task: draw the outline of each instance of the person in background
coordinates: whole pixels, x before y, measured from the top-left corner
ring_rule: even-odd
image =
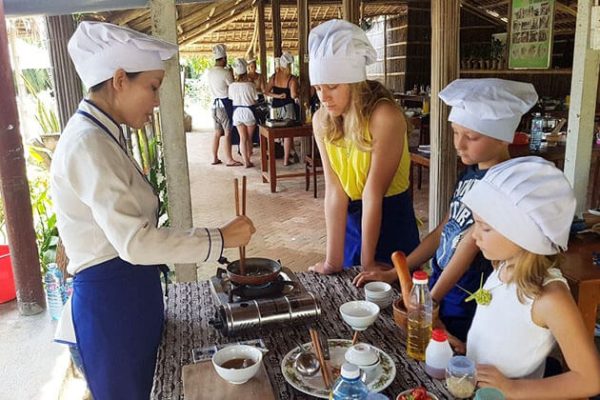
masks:
[[[289,52],[284,52],[279,59],[279,67],[269,80],[264,94],[272,98],[271,108],[280,109],[277,113],[285,119],[296,120],[298,116],[297,111],[296,102],[299,97],[299,91],[298,80],[292,73],[293,56]],[[284,138],[284,154],[283,165],[287,166],[293,163],[299,162],[299,157],[295,151],[294,147],[293,138]]]
[[[251,161],[252,143],[252,138],[256,125],[256,121],[253,109],[256,102],[257,95],[254,82],[248,77],[246,60],[239,58],[234,61],[233,68],[236,81],[229,85],[229,97],[232,101],[234,110],[233,113],[233,125],[237,128],[240,138],[240,151],[246,168],[250,168],[254,166]]]
[[[600,358],[592,338],[586,330],[580,312],[572,298],[568,284],[559,269],[562,251],[566,250],[576,205],[574,194],[565,176],[553,164],[538,157],[522,157],[494,166],[463,198],[463,203],[472,210],[475,221],[472,237],[487,259],[493,262],[494,270],[483,286],[491,300],[479,304],[467,339],[467,356],[477,364],[478,386],[499,388],[507,399],[550,399],[585,398],[600,394]],[[566,372],[543,379],[545,362],[557,341],[568,368]]]
[[[457,350],[465,352],[459,342],[464,342],[475,312],[475,302],[464,302],[469,295],[465,290],[475,292],[479,287],[481,280],[486,278],[492,270],[491,264],[482,256],[471,235],[471,229],[474,222],[471,211],[462,203],[462,198],[487,172],[489,168],[510,158],[508,147],[521,118],[536,102],[538,97],[532,84],[498,79],[457,79],[439,93],[439,97],[452,108],[448,119],[452,124],[455,150],[466,168],[460,176],[451,199],[448,213],[442,222],[422,240],[421,244],[407,258],[409,269],[415,269],[432,259],[432,274],[430,281],[432,298],[440,303],[440,319],[450,334],[450,340]],[[354,280],[359,285],[371,280],[383,280],[391,283],[398,279],[394,271],[373,271],[360,274]]]
[[[163,62],[177,53],[177,46],[126,28],[106,23],[85,21],[80,24],[68,43],[68,50],[79,76],[89,91],[64,129],[53,156],[50,185],[58,227],[69,261],[68,272],[74,276],[73,294],[63,311],[56,340],[78,346],[87,382],[94,400],[135,399],[149,399],[152,387],[156,357],[162,334],[164,318],[164,300],[159,273],[168,269],[164,263],[196,263],[219,260],[224,248],[244,246],[255,231],[252,222],[244,216],[235,218],[218,229],[201,228],[181,229],[173,227],[157,227],[160,201],[152,186],[127,152],[121,124],[140,130],[151,118],[154,108],[159,106],[159,90],[165,74]]]
[[[326,260],[308,268],[318,273],[329,274],[360,264],[365,272],[378,267],[391,269],[391,253],[399,249],[409,254],[419,244],[419,236],[409,188],[409,175],[410,161],[407,138],[407,122],[402,109],[396,104],[390,91],[378,82],[366,80],[366,66],[376,61],[376,53],[364,32],[357,26],[344,20],[330,20],[314,28],[309,35],[310,81],[315,87],[321,106],[313,117],[314,134],[321,155],[325,179],[325,215],[327,234]]]
[[[261,74],[257,73],[257,64],[255,58],[251,58],[247,60],[247,71],[248,79],[254,83],[255,87],[258,97],[258,102],[264,101],[263,87],[264,85],[263,80]]]
[[[243,164],[233,158],[232,151],[231,136],[233,108],[231,101],[228,97],[228,87],[233,81],[233,77],[231,71],[226,68],[227,64],[226,46],[222,44],[218,44],[213,47],[213,58],[215,61],[215,66],[206,71],[204,77],[210,89],[212,97],[212,113],[215,130],[212,148],[213,160],[211,164],[216,165],[222,163],[218,156],[221,135],[224,136],[226,166],[241,166]]]

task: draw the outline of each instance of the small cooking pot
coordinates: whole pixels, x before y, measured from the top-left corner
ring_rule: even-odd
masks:
[[[271,259],[254,257],[255,258],[246,258],[244,264],[245,273],[243,276],[240,272],[240,265],[239,260],[229,262],[226,258],[221,257],[218,262],[225,265],[228,277],[232,282],[241,285],[262,285],[273,281],[277,279],[282,268],[280,262]]]

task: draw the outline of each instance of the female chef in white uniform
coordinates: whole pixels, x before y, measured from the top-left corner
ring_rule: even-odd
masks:
[[[157,351],[161,338],[164,315],[160,270],[165,268],[164,263],[194,263],[219,259],[224,247],[238,247],[246,244],[255,230],[251,221],[244,217],[235,218],[220,229],[194,228],[188,230],[156,227],[159,201],[152,187],[126,153],[121,124],[141,129],[159,103],[158,91],[164,75],[163,61],[172,57],[178,51],[176,46],[126,28],[99,22],[81,22],[69,43],[68,48],[78,73],[89,90],[88,97],[82,101],[63,132],[54,155],[51,171],[51,188],[56,210],[58,227],[70,262],[67,270],[74,275],[74,290],[71,306],[75,335],[89,387],[95,400],[148,400],[151,391]]]

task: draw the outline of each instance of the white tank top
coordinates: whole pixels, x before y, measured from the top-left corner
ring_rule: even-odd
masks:
[[[542,378],[545,366],[545,360],[553,348],[556,342],[550,330],[539,326],[534,323],[531,316],[533,300],[527,297],[524,304],[518,300],[515,283],[505,284],[498,278],[504,263],[490,275],[483,287],[492,293],[492,301],[488,306],[478,305],[467,339],[467,356],[477,364],[490,364],[496,366],[507,378]],[[543,285],[556,281],[562,281],[566,286],[567,282],[557,268],[550,268]]]

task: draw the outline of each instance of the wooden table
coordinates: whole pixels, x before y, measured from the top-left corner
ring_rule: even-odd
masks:
[[[234,337],[226,337],[209,325],[208,320],[214,317],[215,309],[208,282],[178,283],[169,285],[164,332],[158,353],[151,400],[184,400],[182,373],[183,366],[192,363],[192,349],[217,344],[223,344],[262,337],[269,351],[263,359],[276,398],[282,400],[315,399],[295,389],[285,380],[280,365],[283,357],[300,342],[310,342],[308,331],[304,325],[279,325],[247,330]],[[441,399],[452,399],[443,380],[434,380],[426,374],[422,364],[409,358],[406,353],[406,337],[393,321],[392,307],[382,310],[372,327],[361,333],[360,340],[374,345],[389,354],[396,366],[396,374],[392,384],[382,392],[391,399],[404,390],[422,385]],[[335,275],[321,275],[309,272],[297,273],[298,278],[305,288],[320,298],[322,313],[315,327],[329,338],[351,339],[352,332],[342,319],[338,307],[346,301],[364,299],[364,291],[352,285],[352,278],[358,273],[358,269],[351,269]],[[399,291],[394,287],[394,296],[399,297]]]
[[[600,252],[600,237],[595,234],[586,234],[572,237],[570,241],[568,250],[565,254],[565,259],[561,269],[562,273],[567,279],[571,288],[571,291],[580,310],[587,330],[593,337],[595,328],[598,306],[600,303],[600,266],[593,265],[592,258],[592,252]]]
[[[273,128],[263,125],[259,125],[261,157],[261,170],[263,183],[269,182],[272,194],[276,192],[276,183],[278,178],[287,178],[305,176],[305,172],[299,173],[290,173],[277,175],[276,169],[275,146],[275,139],[302,137],[312,137],[313,133],[311,124],[305,124],[300,126]]]

